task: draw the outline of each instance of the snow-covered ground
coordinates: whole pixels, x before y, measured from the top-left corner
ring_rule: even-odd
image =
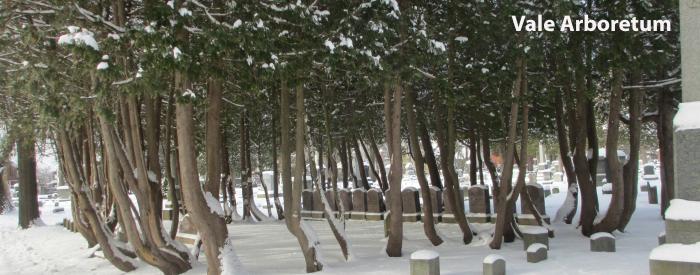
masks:
[[[388,258],[383,250],[386,243],[383,233],[383,222],[357,221],[346,221],[346,229],[350,240],[352,256],[350,262],[345,262],[326,221],[307,221],[319,236],[323,260],[325,264],[323,274],[408,274],[410,253],[423,249],[436,250],[440,255],[442,274],[481,274],[482,260],[489,254],[500,254],[506,259],[508,274],[648,274],[648,259],[650,251],[657,246],[657,236],[663,229],[663,222],[659,214],[659,205],[648,205],[647,192],[640,192],[636,211],[626,233],[616,232],[617,253],[594,253],[589,251],[589,240],[581,235],[576,227],[558,222],[552,225],[556,237],[550,240],[549,259],[539,263],[527,263],[522,241],[507,244],[500,250],[492,250],[487,247],[491,226],[474,224],[473,229],[479,234],[470,245],[462,245],[457,224],[438,224],[437,228],[446,242],[435,248],[425,239],[421,223],[404,223],[403,258]],[[27,230],[17,230],[17,211],[0,216],[0,274],[122,274],[106,260],[98,257],[89,257],[91,252],[79,234],[70,232],[57,224],[70,215],[70,202],[59,202],[68,211],[53,213],[54,201],[47,201],[41,209],[44,226],[37,226]],[[228,226],[233,239],[235,250],[246,269],[253,274],[304,274],[304,261],[296,240],[287,230],[283,222],[239,223]],[[547,214],[553,217],[564,199],[565,191],[546,198]],[[154,268],[141,263],[138,269],[130,274],[155,274],[160,273]],[[611,195],[604,195],[598,188],[601,208],[606,209]],[[187,274],[204,274],[206,270],[204,263],[199,263]],[[256,198],[256,202],[263,213],[267,213],[264,199]]]

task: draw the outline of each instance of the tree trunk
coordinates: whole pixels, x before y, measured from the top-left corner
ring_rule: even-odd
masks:
[[[359,175],[362,186],[365,190],[369,190],[370,188],[367,177],[366,172],[364,168],[364,160],[359,148],[358,141],[353,139],[352,143],[356,161],[358,168]]]
[[[504,156],[504,162],[501,180],[499,188],[499,197],[498,204],[496,208],[497,216],[493,238],[489,245],[493,249],[500,249],[504,238],[511,222],[513,213],[513,206],[515,200],[512,198],[517,196],[518,192],[511,191],[512,177],[515,153],[515,147],[518,117],[518,101],[523,90],[522,86],[526,71],[523,57],[519,57],[516,61],[517,75],[513,85],[511,101],[510,117],[508,125],[508,134],[506,142],[506,152]],[[519,173],[523,173],[523,168]],[[516,183],[516,190],[518,185]]]
[[[472,186],[473,186],[478,184],[477,173],[477,156],[478,152],[477,147],[476,130],[472,128],[470,135],[469,143],[470,165],[469,173],[470,175],[470,182]]]
[[[630,91],[629,96],[629,130],[630,156],[628,161],[623,168],[624,197],[623,208],[617,229],[623,232],[631,219],[632,215],[635,211],[636,207],[638,190],[638,179],[639,159],[641,128],[641,106],[643,102],[643,95],[638,91]]]
[[[430,135],[426,126],[425,127],[426,121],[423,116],[419,115],[421,122],[419,126],[420,128],[420,138],[422,145],[422,147],[425,153],[424,157],[428,167],[430,178],[431,185],[435,186],[443,190],[443,185],[440,176],[439,170],[430,138]]]
[[[384,115],[390,127],[385,129],[387,133],[386,138],[389,147],[391,163],[391,167],[389,177],[389,186],[390,184],[389,196],[391,197],[389,205],[389,234],[386,249],[388,257],[401,257],[402,253],[403,227],[402,215],[403,216],[401,195],[402,165],[401,140],[400,131],[401,125],[400,121],[401,113],[402,89],[400,78],[396,77],[394,80],[393,87],[385,87],[384,98],[385,111],[390,111]],[[393,103],[392,100],[392,92],[389,88],[393,88]]]
[[[182,179],[182,188],[185,202],[191,215],[194,224],[197,230],[200,234],[205,248],[205,253],[207,258],[208,274],[221,274],[221,259],[219,256],[227,238],[228,233],[223,215],[223,211],[218,204],[218,200],[211,195],[204,193],[200,185],[197,172],[194,136],[194,112],[192,103],[186,102],[178,102],[176,106],[176,115],[179,157]],[[208,202],[212,200],[216,203],[213,210]],[[181,84],[184,88],[188,86],[185,79]],[[218,210],[215,206],[219,206]]]
[[[433,214],[432,200],[426,176],[425,175],[425,167],[423,156],[421,152],[417,132],[415,108],[416,95],[415,91],[409,91],[406,98],[406,108],[407,126],[409,133],[409,143],[413,153],[413,159],[415,167],[417,179],[420,185],[420,189],[423,200],[422,207],[424,220],[423,221],[423,225],[426,236],[434,246],[440,245],[443,241],[437,233],[435,229],[435,224]]]
[[[618,146],[620,116],[619,116],[621,108],[623,79],[623,71],[619,68],[613,68],[612,91],[610,98],[609,109],[610,114],[607,129],[606,148],[607,172],[611,174],[612,188],[612,198],[605,216],[599,223],[594,225],[594,232],[606,232],[611,233],[618,228],[624,207],[624,198],[627,194],[624,193],[625,189],[623,179],[623,173],[621,165],[619,161],[617,152]]]
[[[38,200],[36,170],[35,143],[33,138],[27,138],[17,142],[18,167],[19,181],[19,226],[23,229],[27,229],[33,224],[34,220],[39,218]]]
[[[566,213],[561,213],[563,221],[567,224],[571,224],[578,208],[578,186],[572,160],[570,156],[571,153],[567,136],[564,118],[563,93],[555,91],[555,107],[555,119],[561,164],[565,172],[568,184],[567,198],[562,208]],[[565,89],[571,89],[568,85]],[[569,207],[569,209],[564,209],[564,207]],[[570,94],[569,90],[566,94]],[[569,129],[569,131],[573,131],[573,129]]]
[[[381,182],[380,180],[380,187],[384,193],[388,188],[388,181],[386,173],[386,170],[383,158],[381,154],[377,145],[377,142],[374,136],[372,128],[369,132],[370,145],[375,159],[377,169],[379,170]]]
[[[347,155],[347,151],[346,141],[345,143],[343,139],[340,143],[339,150],[340,159],[342,168],[341,169],[342,174],[343,188],[346,189],[348,188],[348,163],[349,163]]]
[[[673,149],[674,143],[673,130],[673,119],[676,113],[673,95],[670,90],[660,90],[657,96],[657,104],[659,112],[659,116],[657,122],[657,137],[659,146],[660,170],[661,192],[661,215],[665,218],[665,212],[670,204],[670,200],[674,198],[675,186],[674,177],[674,154]]]
[[[273,193],[274,201],[277,213],[278,220],[281,220],[285,218],[284,214],[284,210],[281,202],[279,198],[279,176],[278,163],[279,159],[278,154],[277,138],[279,131],[276,125],[277,117],[273,116],[271,120],[272,120],[271,146],[273,178]],[[275,98],[275,103],[279,102]]]
[[[221,179],[221,144],[222,140],[221,135],[221,112],[222,90],[222,83],[220,79],[210,78],[208,84],[206,118],[206,141],[205,146],[207,171],[206,182],[203,187],[203,190],[210,193],[219,202],[219,194]]]

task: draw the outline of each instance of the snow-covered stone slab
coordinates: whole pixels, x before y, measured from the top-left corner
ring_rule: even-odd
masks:
[[[414,187],[408,187],[403,189],[401,193],[402,200],[403,214],[403,222],[416,222],[420,220],[420,216],[421,208],[420,202],[419,191]]]
[[[437,252],[429,250],[418,250],[420,251],[413,252],[410,257],[410,275],[440,275],[439,255]]]
[[[549,244],[548,239],[549,241],[548,231],[546,228],[539,226],[532,226],[524,225],[519,227],[523,235],[523,249],[526,250],[532,245],[538,243],[548,247]]]
[[[605,232],[600,232],[593,234],[590,238],[590,250],[593,252],[616,252],[615,242],[615,238],[612,234]]]
[[[666,219],[666,242],[670,244],[674,243],[689,244],[700,242],[700,212],[700,202],[680,199],[673,199],[665,213]]]
[[[381,190],[377,188],[373,188],[368,191],[366,195],[367,201],[365,217],[367,220],[378,221],[382,220],[384,215],[385,209],[386,208],[384,202],[383,195]]]
[[[696,243],[696,244],[687,245],[681,244],[664,244],[652,250],[649,257],[650,261],[650,274],[654,275],[677,274],[700,274],[700,244]]]
[[[482,223],[488,223],[491,211],[489,196],[489,191],[487,186],[481,185],[475,185],[468,188],[469,206],[469,213],[467,216],[469,222]]]
[[[544,260],[547,259],[547,253],[548,249],[546,245],[539,243],[534,243],[527,248],[527,262],[532,263],[536,263]]]
[[[483,263],[483,275],[506,275],[506,263],[505,259],[500,255],[495,254],[491,254],[484,258]]]

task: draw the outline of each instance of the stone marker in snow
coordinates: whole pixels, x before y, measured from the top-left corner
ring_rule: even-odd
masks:
[[[661,232],[657,237],[658,243],[660,245],[662,245],[666,243],[666,234],[665,232]]]
[[[544,221],[548,223],[551,221],[547,215],[546,217],[545,204],[545,194],[544,189],[542,185],[536,183],[532,184],[528,183],[526,186],[526,190],[530,197],[536,209],[541,216]],[[538,225],[537,222],[528,205],[525,204],[525,200],[520,199],[521,207],[521,213],[523,214],[518,216],[518,223],[525,225]]]
[[[410,257],[410,275],[440,275],[439,254],[436,252],[428,250],[418,250],[420,251],[413,252]]]
[[[593,252],[616,252],[615,242],[615,238],[612,234],[605,232],[600,232],[593,234],[590,238],[590,250]]]
[[[324,218],[324,206],[319,189],[315,189],[313,192],[313,200],[312,198],[313,209],[311,212],[311,217],[317,219]]]
[[[480,223],[489,223],[489,215],[491,212],[488,187],[483,185],[475,185],[468,188],[469,206],[469,213],[467,216],[469,222]]]
[[[329,205],[330,209],[333,213],[333,214],[337,219],[338,215],[338,209],[336,203],[335,194],[336,194],[333,189],[332,191],[330,188],[325,191],[325,195]]]
[[[666,242],[671,243],[692,244],[700,242],[700,202],[694,201],[690,201],[679,199],[673,199],[665,213],[666,221]]]
[[[523,249],[525,250],[529,248],[533,244],[537,243],[544,244],[547,248],[549,244],[548,242],[549,238],[547,229],[543,227],[539,226],[532,226],[524,225],[519,227],[522,233],[523,243],[524,244]]]
[[[657,186],[651,186],[653,187],[649,187],[647,193],[648,191],[648,198],[649,204],[658,204],[658,193]]]
[[[442,196],[442,191],[438,188],[435,186],[430,186],[429,190],[431,198],[431,203],[433,214],[434,222],[437,223],[441,221],[442,215],[442,209],[443,205]],[[422,217],[423,217],[422,211],[421,213]]]
[[[505,260],[502,256],[495,254],[491,254],[484,258],[483,263],[483,275],[506,275],[506,264]]]
[[[362,188],[357,188],[352,190],[353,210],[351,214],[351,219],[356,220],[365,220],[366,205],[367,201],[366,191]]]
[[[419,191],[414,187],[408,187],[403,189],[401,193],[402,200],[403,216],[403,222],[416,222],[420,220],[420,214],[421,210],[420,203]]]
[[[339,190],[339,194],[340,204],[344,207],[345,215],[345,219],[350,219],[351,212],[353,208],[352,207],[352,194],[350,190],[348,189],[341,189]]]
[[[302,191],[302,208],[301,213],[302,217],[306,218],[311,217],[311,213],[313,210],[313,194],[312,190],[306,189]]]
[[[649,257],[650,259],[650,274],[655,275],[678,274],[700,274],[700,244],[696,244],[687,245],[683,244],[664,244],[652,250]]]
[[[442,217],[442,222],[447,223],[456,223],[456,220],[454,216],[454,212],[451,208],[449,202],[448,204],[447,192],[443,192],[444,211]],[[461,188],[459,189],[460,195],[459,193],[458,198],[464,198],[464,190],[466,189]],[[457,206],[460,207],[464,208],[464,203],[463,199],[457,201]]]
[[[378,221],[382,220],[384,216],[385,208],[383,197],[381,190],[377,188],[371,188],[367,193],[367,201],[365,217],[368,220],[374,221]]]
[[[547,259],[547,255],[548,249],[544,244],[538,243],[534,243],[527,248],[527,262],[532,263],[536,263],[544,260]]]

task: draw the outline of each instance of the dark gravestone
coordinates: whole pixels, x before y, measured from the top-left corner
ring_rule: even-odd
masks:
[[[313,210],[311,213],[312,218],[324,218],[324,206],[319,189],[317,189],[313,191]]]
[[[377,221],[384,219],[385,207],[384,202],[383,195],[380,189],[376,188],[371,188],[367,193],[367,210],[364,217],[368,220]]]
[[[401,191],[403,214],[403,222],[417,222],[420,218],[420,210],[421,212],[420,204],[419,191],[414,187],[408,187]]]
[[[532,201],[533,204],[539,213],[546,222],[549,223],[549,217],[546,216],[545,205],[545,195],[544,190],[542,186],[538,184],[527,184],[526,189],[527,193]],[[524,201],[521,197],[520,201],[521,205],[521,213],[524,215],[519,215],[518,220],[520,224],[527,225],[538,225],[531,211],[529,206],[525,204],[525,199]]]
[[[653,186],[648,188],[648,198],[649,204],[658,204],[658,195],[657,186]]]
[[[491,210],[489,199],[488,187],[481,185],[472,186],[468,189],[469,203],[469,213],[467,216],[469,222],[482,223],[488,223]]]
[[[336,192],[333,192],[335,191],[331,189],[327,189],[325,193],[330,209],[333,213],[333,214],[337,219],[338,215],[338,208],[336,204],[337,203],[336,196]]]
[[[344,209],[345,213],[345,218],[349,220],[350,216],[352,209],[352,194],[350,190],[348,189],[340,189],[339,191],[340,205],[342,205]]]
[[[443,210],[443,203],[442,190],[437,187],[433,186],[430,186],[429,190],[430,194],[432,211],[433,212],[434,222],[440,222]],[[421,215],[423,215],[422,212]]]
[[[302,217],[311,217],[311,213],[313,210],[314,205],[313,204],[313,191],[308,189],[306,189],[302,191],[302,209],[301,213]]]
[[[361,220],[365,219],[366,206],[367,202],[366,192],[363,188],[352,189],[352,195],[353,209],[351,213],[351,219],[357,220]]]
[[[456,223],[456,218],[455,220],[454,212],[451,208],[447,197],[448,193],[447,191],[443,191],[444,213],[443,211],[442,218],[442,222],[449,223]],[[457,206],[462,208],[463,210],[464,208],[464,189],[460,187],[458,198],[456,202]]]

